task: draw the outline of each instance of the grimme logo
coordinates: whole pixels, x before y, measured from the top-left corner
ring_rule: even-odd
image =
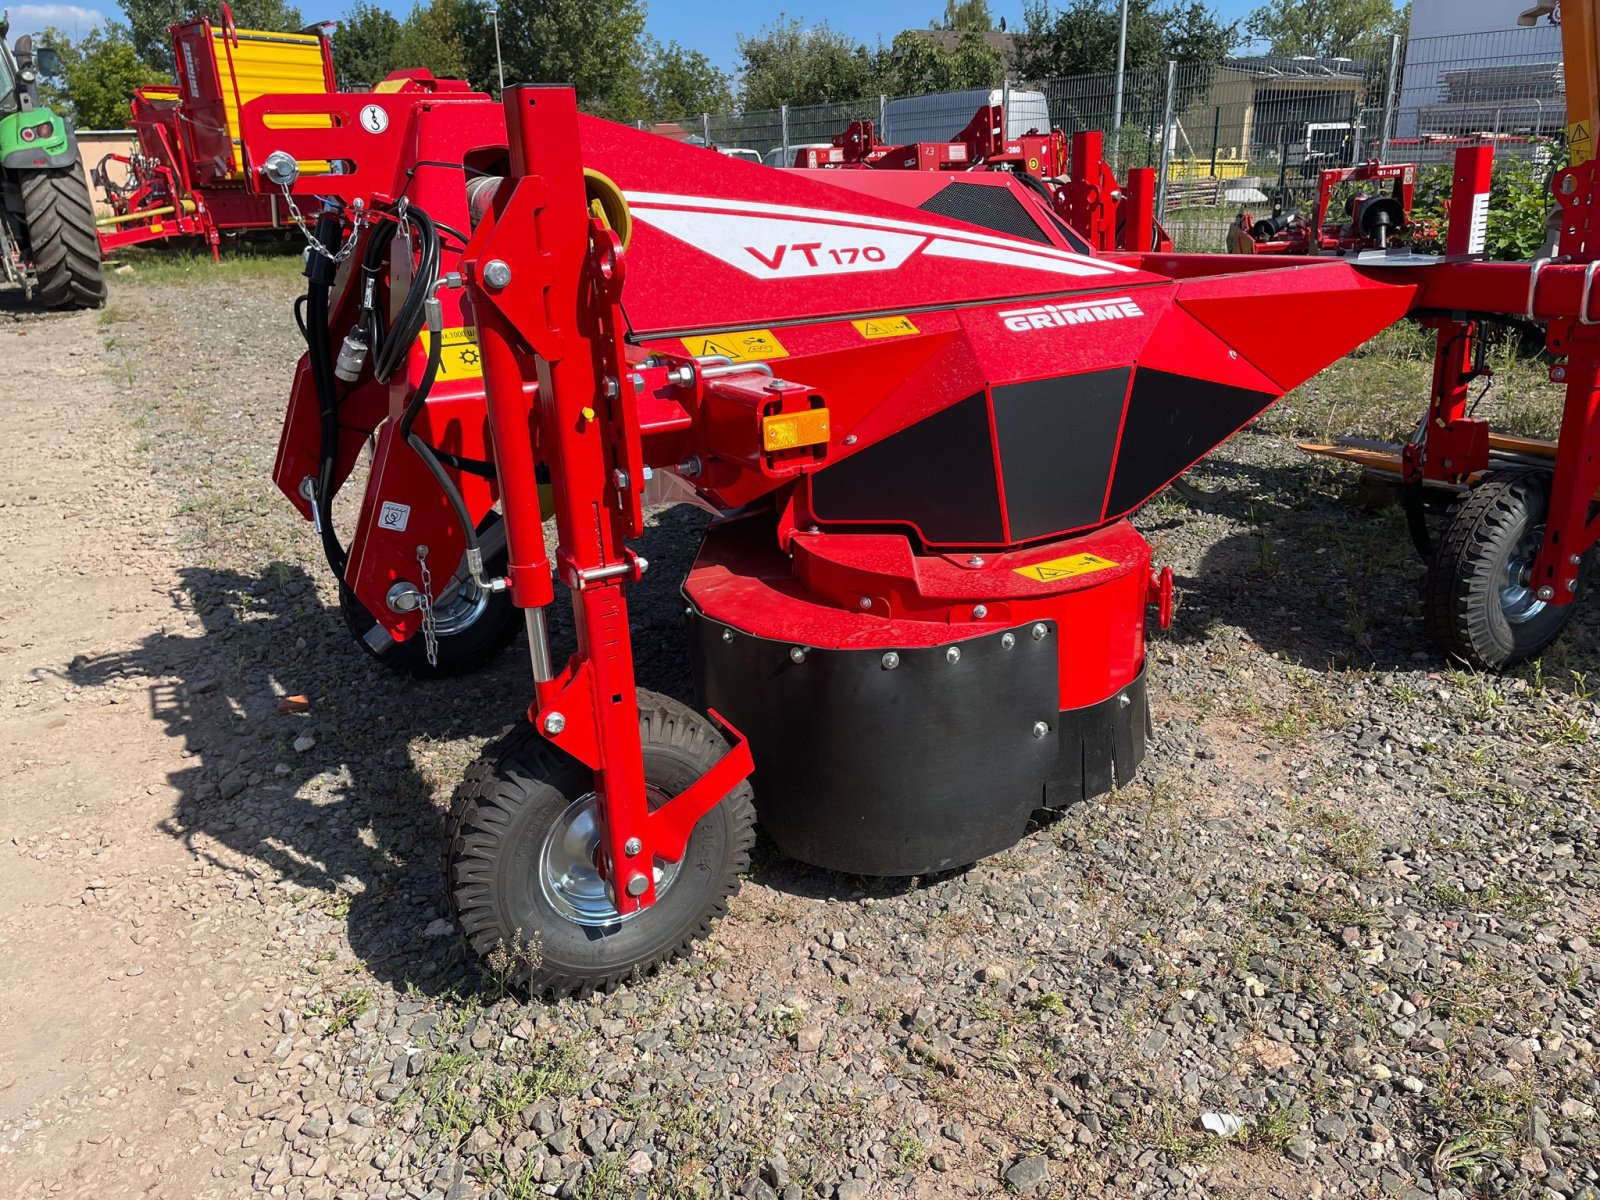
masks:
[[[1110,299],[1100,299],[1072,304],[1052,304],[1001,312],[1000,316],[1009,330],[1016,332],[1142,317],[1143,310],[1128,296]]]

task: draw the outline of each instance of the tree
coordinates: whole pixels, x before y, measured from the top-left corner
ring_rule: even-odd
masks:
[[[50,46],[58,52],[62,66],[59,74],[40,78],[41,101],[70,117],[77,129],[124,129],[130,121],[130,100],[136,87],[168,81],[169,75],[141,60],[134,49],[127,29],[119,24],[108,23],[98,27],[76,43],[54,27],[41,31],[35,39],[36,46]]]
[[[464,0],[433,0],[426,6],[416,4],[398,31],[393,47],[393,68],[426,68],[439,78],[468,79],[472,57],[468,48],[469,5]]]
[[[644,112],[653,120],[669,121],[711,112],[725,112],[732,108],[731,79],[699,51],[687,50],[675,42],[664,45],[648,38],[648,52],[642,83]]]
[[[357,0],[347,15],[341,19],[331,38],[333,59],[339,86],[347,91],[375,85],[399,65],[395,51],[401,32],[401,23],[390,12],[364,0]]]
[[[1410,2],[1397,9],[1393,0],[1302,0],[1294,4],[1270,4],[1253,11],[1245,25],[1252,36],[1268,43],[1270,53],[1280,55],[1336,56],[1361,43],[1396,34],[1404,35],[1409,22]]]
[[[931,38],[910,30],[897,35],[885,59],[879,86],[886,93],[897,95],[919,95],[934,92],[997,86],[1004,76],[1004,59],[1001,51],[986,42],[981,32],[971,30],[961,33],[954,49],[945,49]]]
[[[737,45],[742,62],[742,105],[747,109],[771,109],[786,105],[805,105],[864,98],[878,94],[878,64],[865,46],[830,28],[825,22],[810,26],[781,17],[753,37],[739,36]]]
[[[219,8],[212,0],[117,0],[128,20],[133,46],[141,59],[170,73],[173,69],[170,39],[167,31],[170,26],[195,17],[210,16],[214,23],[220,21]],[[304,24],[299,9],[285,0],[239,0],[230,4],[235,26],[241,29],[297,32]]]
[[[1110,72],[1116,68],[1121,13],[1116,0],[1076,0],[1052,13],[1045,0],[1025,5],[1023,31],[1017,38],[1017,68],[1020,75],[1029,79]],[[1126,65],[1131,71],[1159,67],[1167,61],[1215,63],[1232,51],[1238,40],[1237,24],[1224,22],[1205,4],[1193,0],[1174,0],[1158,8],[1152,0],[1130,0]]]
[[[933,27],[949,31],[986,33],[994,30],[994,23],[986,0],[946,0],[944,20]]]
[[[499,10],[506,78],[519,82],[571,83],[585,109],[621,120],[641,115],[641,68],[644,11],[638,0],[502,0]],[[481,82],[495,79],[493,37],[481,8],[474,6],[475,24],[467,26],[475,53],[471,78]]]

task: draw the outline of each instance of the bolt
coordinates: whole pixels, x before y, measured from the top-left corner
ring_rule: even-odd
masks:
[[[628,878],[626,885],[626,890],[629,896],[636,898],[644,894],[651,884],[649,878],[641,873],[635,873]]]
[[[974,606],[972,610],[972,618],[975,620],[982,620],[987,617],[988,611],[985,605],[980,604]]]
[[[1032,638],[1036,641],[1041,641],[1048,635],[1048,626],[1041,622],[1033,625],[1031,631]]]
[[[1566,588],[1569,593],[1576,593],[1578,585],[1577,580],[1573,579],[1566,580]]]
[[[1550,371],[1550,379],[1554,382],[1563,382],[1566,378],[1566,368],[1563,366],[1555,366]]]
[[[805,662],[806,652],[804,648],[800,646],[795,646],[790,648],[789,655],[791,661],[797,664]]]
[[[494,259],[486,263],[482,272],[482,278],[485,285],[496,290],[503,289],[511,280],[511,271],[509,265],[502,260]]]
[[[620,381],[615,377],[607,375],[603,381],[603,392],[609,398],[616,398],[621,394]]]
[[[851,446],[857,443],[857,436],[853,434],[846,436],[843,440],[843,444],[847,446]]]
[[[732,643],[734,639],[734,631],[730,628],[724,628],[722,635],[722,639],[724,643]]]
[[[891,670],[897,668],[900,662],[900,657],[895,651],[889,651],[884,654],[881,661],[884,668]]]
[[[1581,556],[1574,554],[1569,557],[1569,564],[1573,566],[1579,566],[1581,563]]]
[[[558,735],[564,730],[566,722],[563,714],[559,712],[553,712],[547,715],[543,723],[544,732],[548,735],[553,736]]]
[[[630,482],[630,475],[626,470],[619,468],[614,469],[613,477],[615,486],[619,491],[628,489]]]
[[[1542,601],[1548,601],[1553,599],[1555,594],[1553,587],[1547,585],[1539,588],[1536,593],[1538,599]]]
[[[820,533],[820,527],[814,524],[808,526],[806,532],[814,535]]]
[[[1037,739],[1042,739],[1050,732],[1050,727],[1045,721],[1037,721],[1032,728],[1032,734]]]
[[[1128,708],[1132,703],[1131,698],[1125,693],[1120,693],[1118,697],[1119,708]]]
[[[1447,470],[1453,469],[1453,462],[1449,459],[1444,459],[1442,463],[1442,467]]]
[[[959,648],[955,646],[951,646],[947,650],[945,655],[947,663],[956,664],[961,659],[961,652]]]
[[[386,595],[386,602],[391,611],[401,613],[414,611],[421,606],[421,593],[416,587],[401,580],[390,587]]]
[[[1000,643],[1003,649],[1008,650],[1014,648],[1016,641],[1015,634],[1008,632],[1003,635]]]
[[[638,855],[643,847],[640,838],[634,837],[626,840],[624,847],[624,851],[627,856],[632,857]]]
[[[985,561],[983,557],[976,555],[972,555],[967,561],[968,565],[974,567],[981,567],[985,565]]]
[[[645,380],[643,375],[636,372],[630,373],[630,380],[635,390],[642,390],[645,384]]]
[[[677,469],[679,474],[688,479],[696,478],[702,473],[703,464],[698,455],[690,455]]]
[[[870,610],[872,607],[872,599],[868,596],[864,595],[860,597],[859,603],[859,607],[865,610]]]

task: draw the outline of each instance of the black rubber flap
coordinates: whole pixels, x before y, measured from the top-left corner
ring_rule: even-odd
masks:
[[[1144,368],[1135,373],[1106,512],[1108,519],[1132,510],[1237,431],[1277,399],[1276,395]]]
[[[1058,760],[1046,794],[1046,807],[1059,808],[1084,800],[1091,799],[1130,782],[1146,753],[1151,733],[1145,667],[1133,682],[1102,703],[1062,712],[1056,724]]]
[[[987,404],[981,391],[817,473],[813,478],[812,507],[822,520],[912,524],[932,544],[992,544],[1004,542]]]
[[[911,876],[963,866],[1016,843],[1059,763],[1054,729],[1058,716],[1056,628],[1035,641],[1027,625],[1013,632],[1011,649],[999,633],[960,642],[958,661],[950,662],[946,647],[896,650],[898,667],[884,667],[885,650],[807,650],[802,663],[791,660],[792,645],[735,633],[724,641],[726,625],[695,612],[691,619],[694,668],[703,706],[715,708],[748,737],[757,768],[753,781],[758,814],[765,831],[786,855],[823,868],[866,875]],[[1036,738],[1033,727],[1042,720],[1053,733]]]

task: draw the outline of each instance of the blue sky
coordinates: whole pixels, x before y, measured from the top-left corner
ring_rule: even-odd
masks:
[[[943,12],[943,0],[815,0],[786,8],[772,1],[755,5],[739,0],[647,0],[648,31],[662,41],[673,41],[704,52],[723,68],[731,71],[737,64],[736,35],[753,33],[782,13],[808,21],[824,21],[870,46],[880,38],[886,42],[903,29],[924,27]],[[121,17],[114,1],[67,3],[10,3],[0,0],[0,7],[9,7],[14,31],[22,32],[53,24],[70,35],[86,33],[105,16]],[[336,17],[347,6],[340,0],[297,0],[306,19]],[[1021,24],[1022,0],[991,0],[991,10],[996,18],[1005,17],[1013,29]],[[1213,7],[1229,19],[1241,17],[1257,6],[1255,0],[1213,0]],[[388,1],[386,6],[403,15],[410,3]]]

